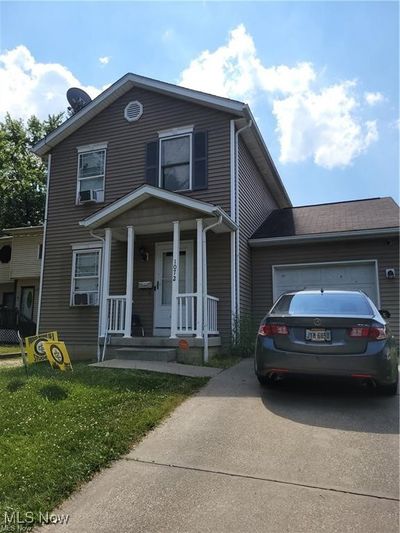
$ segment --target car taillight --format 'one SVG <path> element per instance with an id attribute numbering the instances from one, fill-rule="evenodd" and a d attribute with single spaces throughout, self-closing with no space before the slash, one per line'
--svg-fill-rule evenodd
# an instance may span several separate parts
<path id="1" fill-rule="evenodd" d="M 384 327 L 370 327 L 369 336 L 370 339 L 377 340 L 382 340 L 387 338 L 386 328 Z"/>
<path id="2" fill-rule="evenodd" d="M 258 334 L 262 336 L 273 337 L 271 336 L 278 335 L 288 335 L 288 329 L 286 325 L 284 324 L 262 324 L 259 329 Z"/>
<path id="3" fill-rule="evenodd" d="M 374 326 L 370 327 L 354 326 L 349 331 L 349 336 L 355 338 L 367 338 L 371 340 L 382 340 L 387 338 L 386 329 L 385 327 L 376 327 Z"/>

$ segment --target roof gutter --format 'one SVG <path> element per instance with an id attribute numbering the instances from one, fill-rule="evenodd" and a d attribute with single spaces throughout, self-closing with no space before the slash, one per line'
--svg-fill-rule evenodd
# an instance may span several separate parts
<path id="1" fill-rule="evenodd" d="M 304 235 L 266 238 L 254 238 L 248 240 L 249 245 L 254 248 L 259 247 L 276 246 L 288 244 L 296 245 L 311 242 L 322 242 L 333 241 L 350 240 L 365 239 L 373 237 L 394 236 L 399 236 L 399 227 L 394 227 L 392 228 L 382 228 L 367 230 L 358 230 Z"/>

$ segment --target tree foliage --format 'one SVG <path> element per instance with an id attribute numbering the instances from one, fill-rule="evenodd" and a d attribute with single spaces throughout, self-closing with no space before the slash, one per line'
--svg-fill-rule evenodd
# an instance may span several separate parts
<path id="1" fill-rule="evenodd" d="M 22 120 L 12 119 L 8 113 L 4 120 L 0 123 L 0 230 L 4 228 L 37 225 L 43 223 L 46 189 L 46 165 L 35 155 L 30 151 L 33 145 L 56 128 L 63 120 L 63 112 L 56 115 L 49 115 L 47 120 L 41 121 L 33 115 L 25 126 Z"/>

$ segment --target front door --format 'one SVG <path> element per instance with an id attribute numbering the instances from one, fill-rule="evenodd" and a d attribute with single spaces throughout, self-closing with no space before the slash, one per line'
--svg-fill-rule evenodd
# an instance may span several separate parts
<path id="1" fill-rule="evenodd" d="M 155 263 L 154 306 L 154 335 L 166 336 L 170 336 L 171 318 L 172 280 L 172 266 L 173 246 L 172 241 L 168 243 L 156 243 L 155 250 Z M 179 293 L 191 293 L 193 290 L 193 241 L 181 241 L 180 246 Z"/>
<path id="2" fill-rule="evenodd" d="M 33 318 L 33 314 L 34 292 L 34 287 L 21 287 L 20 313 L 23 318 L 30 320 L 34 319 Z"/>

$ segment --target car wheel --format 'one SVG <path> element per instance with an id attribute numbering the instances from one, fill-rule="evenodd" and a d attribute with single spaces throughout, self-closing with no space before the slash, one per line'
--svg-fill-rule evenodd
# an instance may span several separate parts
<path id="1" fill-rule="evenodd" d="M 391 384 L 380 385 L 378 389 L 378 390 L 382 395 L 387 396 L 392 396 L 396 395 L 398 387 L 398 381 L 395 382 Z"/>

